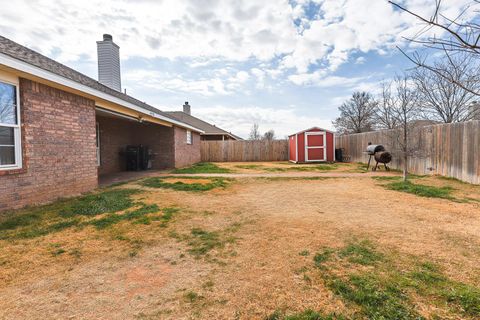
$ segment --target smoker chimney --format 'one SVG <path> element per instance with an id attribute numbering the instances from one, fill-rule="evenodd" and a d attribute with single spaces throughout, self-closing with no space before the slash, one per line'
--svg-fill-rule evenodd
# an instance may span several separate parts
<path id="1" fill-rule="evenodd" d="M 188 102 L 187 100 L 183 106 L 183 112 L 189 114 L 190 116 L 191 112 L 191 107 Z"/>
<path id="2" fill-rule="evenodd" d="M 109 34 L 103 34 L 103 41 L 97 41 L 98 67 L 98 76 L 99 82 L 117 91 L 121 92 L 121 80 L 120 67 L 119 46 L 113 42 L 113 37 Z"/>

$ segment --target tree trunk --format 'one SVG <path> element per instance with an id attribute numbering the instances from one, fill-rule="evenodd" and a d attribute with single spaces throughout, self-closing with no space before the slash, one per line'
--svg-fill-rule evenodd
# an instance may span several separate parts
<path id="1" fill-rule="evenodd" d="M 404 163 L 403 170 L 403 181 L 406 182 L 408 178 L 408 132 L 408 121 L 407 123 L 406 118 L 405 116 L 404 124 L 403 147 L 404 145 L 403 152 L 403 158 Z"/>
<path id="2" fill-rule="evenodd" d="M 404 152 L 404 159 L 403 176 L 403 181 L 406 182 L 408 177 L 408 157 L 407 152 Z"/>

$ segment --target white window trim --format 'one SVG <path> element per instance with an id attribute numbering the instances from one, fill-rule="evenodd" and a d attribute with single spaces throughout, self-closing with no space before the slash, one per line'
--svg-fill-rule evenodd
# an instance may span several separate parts
<path id="1" fill-rule="evenodd" d="M 0 165 L 0 171 L 23 169 L 22 149 L 21 130 L 21 126 L 20 107 L 21 109 L 20 95 L 19 90 L 20 92 L 18 77 L 16 82 L 14 82 L 9 79 L 4 77 L 0 74 L 0 82 L 8 84 L 15 86 L 16 92 L 16 100 L 17 104 L 16 108 L 17 118 L 17 124 L 14 125 L 10 124 L 6 124 L 0 123 L 0 126 L 5 127 L 9 127 L 14 128 L 14 142 L 15 160 L 15 164 L 7 165 Z"/>
<path id="2" fill-rule="evenodd" d="M 186 142 L 188 145 L 192 145 L 193 143 L 193 138 L 192 131 L 190 130 L 186 130 Z"/>
<path id="3" fill-rule="evenodd" d="M 305 147 L 305 162 L 326 161 L 327 157 L 326 156 L 327 151 L 326 144 L 326 132 L 324 131 L 318 131 L 314 132 L 306 132 L 304 133 Z M 308 136 L 310 136 L 311 135 L 323 135 L 323 146 L 309 146 L 308 143 Z M 323 159 L 311 159 L 313 160 L 308 159 L 308 150 L 311 149 L 323 149 Z"/>
<path id="4" fill-rule="evenodd" d="M 97 167 L 100 167 L 101 165 L 101 151 L 100 142 L 101 144 L 100 129 L 99 122 L 96 122 L 96 149 L 97 163 Z"/>

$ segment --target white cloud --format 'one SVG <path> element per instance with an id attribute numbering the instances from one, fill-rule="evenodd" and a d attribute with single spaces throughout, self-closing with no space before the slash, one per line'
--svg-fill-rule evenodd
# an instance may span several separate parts
<path id="1" fill-rule="evenodd" d="M 283 134 L 315 125 L 330 127 L 331 114 L 324 117 L 315 116 L 317 110 L 305 112 L 309 116 L 300 116 L 300 111 L 293 108 L 272 108 L 269 100 L 290 95 L 288 100 L 313 105 L 304 94 L 309 89 L 297 91 L 297 86 L 327 88 L 328 93 L 343 96 L 354 90 L 376 90 L 378 84 L 373 81 L 374 75 L 340 76 L 341 67 L 348 63 L 363 63 L 362 55 L 368 52 L 386 55 L 395 50 L 395 45 L 404 45 L 403 37 L 413 37 L 420 28 L 416 19 L 395 9 L 386 0 L 283 0 L 269 1 L 247 0 L 117 0 L 92 0 L 78 1 L 56 0 L 17 0 L 1 7 L 0 14 L 0 34 L 96 77 L 96 41 L 101 39 L 102 33 L 111 33 L 121 48 L 122 68 L 127 61 L 129 68 L 122 69 L 122 83 L 132 92 L 147 92 L 150 100 L 163 102 L 169 94 L 171 102 L 179 96 L 191 96 L 184 93 L 198 94 L 224 106 L 204 110 L 206 116 L 246 133 L 256 118 L 264 130 L 272 128 Z M 448 17 L 456 17 L 470 0 L 442 0 L 442 7 Z M 403 0 L 404 5 L 427 16 L 432 14 L 432 0 Z M 259 101 L 254 107 L 229 108 L 224 105 L 240 104 L 244 101 Z M 477 15 L 479 11 L 471 9 L 466 12 L 467 16 Z M 319 8 L 319 12 L 310 12 L 312 2 Z M 253 90 L 257 91 L 259 99 L 253 95 Z M 302 96 L 292 99 L 297 92 Z M 352 56 L 361 56 L 354 61 Z"/>
<path id="2" fill-rule="evenodd" d="M 366 62 L 366 58 L 364 57 L 359 57 L 355 60 L 355 64 L 364 64 Z"/>
<path id="3" fill-rule="evenodd" d="M 247 139 L 251 126 L 255 123 L 260 124 L 260 131 L 264 132 L 271 129 L 275 130 L 276 134 L 278 138 L 283 138 L 288 135 L 306 128 L 314 126 L 319 126 L 328 129 L 332 129 L 332 125 L 330 120 L 319 116 L 309 116 L 301 115 L 299 110 L 294 107 L 276 107 L 244 106 L 233 107 L 219 106 L 213 106 L 215 107 L 195 108 L 195 114 L 209 122 L 216 125 L 225 130 L 230 131 Z"/>
<path id="4" fill-rule="evenodd" d="M 251 58 L 261 61 L 268 61 L 283 55 L 282 68 L 294 68 L 304 74 L 312 64 L 321 63 L 332 72 L 347 61 L 352 52 L 384 51 L 401 41 L 402 36 L 412 36 L 418 29 L 415 18 L 393 9 L 385 0 L 365 0 L 313 1 L 319 3 L 320 11 L 313 20 L 307 20 L 305 7 L 310 1 L 297 1 L 293 4 L 286 0 L 259 2 L 255 0 L 233 1 L 203 0 L 123 1 L 40 1 L 33 3 L 29 0 L 20 0 L 3 7 L 0 13 L 0 33 L 49 55 L 57 55 L 58 59 L 65 62 L 87 59 L 95 62 L 95 41 L 100 39 L 102 33 L 112 33 L 116 42 L 121 46 L 122 58 L 139 57 L 162 57 L 173 59 L 180 57 L 194 58 L 193 66 L 207 65 L 209 59 L 222 59 L 232 61 L 244 61 Z M 444 0 L 441 6 L 450 17 L 455 17 L 469 0 Z M 431 0 L 407 0 L 405 6 L 428 15 L 432 9 Z M 305 29 L 299 30 L 294 23 L 294 18 L 308 22 Z M 468 15 L 476 14 L 473 9 Z"/>
<path id="5" fill-rule="evenodd" d="M 327 76 L 325 72 L 319 71 L 311 73 L 297 74 L 289 76 L 290 81 L 297 85 L 321 87 L 321 88 L 334 87 L 353 87 L 358 84 L 362 82 L 367 81 L 368 77 L 351 77 L 331 76 Z"/>

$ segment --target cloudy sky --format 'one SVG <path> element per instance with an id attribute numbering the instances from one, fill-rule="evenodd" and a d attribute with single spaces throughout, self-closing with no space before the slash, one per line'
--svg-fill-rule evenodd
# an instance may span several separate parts
<path id="1" fill-rule="evenodd" d="M 101 39 L 103 33 L 110 33 L 121 50 L 122 85 L 128 93 L 163 110 L 180 110 L 184 101 L 190 101 L 193 114 L 246 138 L 252 123 L 259 123 L 261 132 L 273 128 L 279 137 L 312 126 L 332 127 L 331 122 L 338 114 L 337 108 L 355 90 L 377 91 L 380 80 L 387 79 L 411 66 L 395 46 L 413 50 L 402 38 L 414 36 L 421 28 L 412 17 L 396 10 L 384 0 L 269 0 L 122 0 L 82 1 L 0 0 L 0 34 L 97 79 L 96 41 Z M 443 0 L 441 9 L 448 17 L 455 17 L 467 7 L 471 0 Z M 428 16 L 432 13 L 432 0 L 406 0 L 401 2 L 409 8 Z M 467 10 L 467 14 L 473 14 L 473 10 Z"/>

